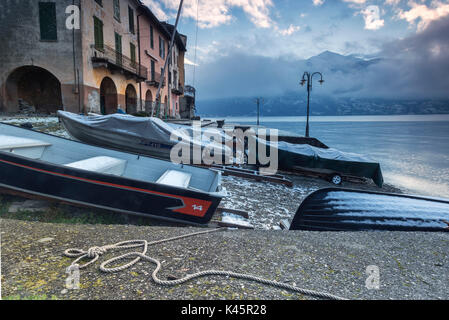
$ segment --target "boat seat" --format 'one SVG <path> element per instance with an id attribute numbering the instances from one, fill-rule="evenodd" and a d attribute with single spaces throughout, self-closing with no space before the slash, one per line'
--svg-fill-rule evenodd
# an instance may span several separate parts
<path id="1" fill-rule="evenodd" d="M 157 183 L 175 187 L 186 188 L 189 186 L 192 176 L 192 174 L 174 170 L 168 170 L 158 179 Z"/>
<path id="2" fill-rule="evenodd" d="M 104 156 L 101 156 L 92 158 L 64 165 L 66 166 L 79 169 L 101 173 L 116 175 L 121 176 L 123 175 L 126 167 L 127 161 L 115 158 Z"/>
<path id="3" fill-rule="evenodd" d="M 51 146 L 51 144 L 46 142 L 25 138 L 4 135 L 0 135 L 0 151 L 4 151 L 12 153 L 33 159 L 40 159 L 46 147 Z"/>

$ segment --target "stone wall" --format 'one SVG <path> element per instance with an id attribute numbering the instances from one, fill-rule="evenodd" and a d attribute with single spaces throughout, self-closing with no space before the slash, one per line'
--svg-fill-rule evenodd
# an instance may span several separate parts
<path id="1" fill-rule="evenodd" d="M 2 39 L 2 47 L 0 51 L 0 111 L 14 112 L 18 110 L 18 99 L 34 100 L 19 91 L 20 83 L 26 80 L 29 74 L 35 77 L 41 71 L 43 76 L 50 74 L 56 78 L 60 85 L 61 102 L 60 109 L 76 112 L 80 111 L 79 96 L 79 81 L 82 81 L 82 70 L 81 66 L 82 58 L 81 51 L 75 48 L 80 48 L 81 40 L 80 31 L 74 31 L 66 28 L 66 20 L 69 15 L 65 13 L 67 7 L 72 4 L 72 0 L 62 0 L 54 1 L 56 5 L 57 41 L 42 41 L 41 36 L 39 14 L 39 0 L 2 0 L 0 4 L 0 39 Z M 42 86 L 43 95 L 52 95 L 51 91 L 59 86 L 48 87 Z M 38 82 L 34 84 L 35 89 L 42 83 Z M 34 101 L 27 101 L 30 105 Z"/>

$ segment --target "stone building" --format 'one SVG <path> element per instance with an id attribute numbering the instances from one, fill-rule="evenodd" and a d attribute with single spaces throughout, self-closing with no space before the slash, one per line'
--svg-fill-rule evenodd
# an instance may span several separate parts
<path id="1" fill-rule="evenodd" d="M 8 112 L 18 111 L 19 100 L 33 106 L 40 112 L 53 112 L 64 107 L 67 110 L 74 112 L 82 112 L 83 108 L 81 96 L 82 68 L 81 35 L 79 31 L 70 30 L 66 28 L 66 8 L 72 4 L 72 0 L 61 0 L 53 2 L 42 2 L 34 0 L 5 0 L 0 2 L 0 37 L 2 41 L 2 47 L 0 51 L 0 110 Z"/>
<path id="2" fill-rule="evenodd" d="M 59 109 L 79 113 L 97 113 L 106 114 L 115 113 L 119 109 L 131 114 L 149 109 L 154 100 L 161 71 L 167 57 L 171 33 L 168 29 L 170 25 L 161 23 L 148 8 L 138 0 L 67 0 L 49 1 L 27 0 L 1 0 L 0 5 L 0 38 L 4 39 L 0 57 L 0 112 L 16 112 L 22 104 L 32 106 L 39 112 L 52 113 Z M 161 94 L 163 103 L 161 115 L 179 117 L 179 101 L 184 83 L 181 75 L 184 71 L 184 55 L 187 37 L 177 34 L 173 61 L 166 72 L 165 83 Z M 80 8 L 80 29 L 72 28 L 67 24 L 76 14 L 76 8 Z"/>

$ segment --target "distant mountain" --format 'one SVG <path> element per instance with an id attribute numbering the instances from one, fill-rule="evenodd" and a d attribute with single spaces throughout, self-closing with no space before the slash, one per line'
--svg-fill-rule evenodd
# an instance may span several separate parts
<path id="1" fill-rule="evenodd" d="M 379 87 L 376 79 L 378 67 L 387 60 L 381 58 L 365 59 L 351 55 L 345 56 L 330 51 L 326 51 L 318 55 L 305 60 L 285 61 L 277 61 L 279 72 L 285 75 L 285 89 L 283 93 L 270 96 L 264 95 L 263 91 L 253 97 L 240 97 L 200 100 L 197 101 L 197 113 L 202 116 L 255 116 L 256 112 L 255 96 L 263 96 L 265 101 L 262 107 L 262 115 L 267 116 L 301 116 L 306 114 L 307 93 L 305 88 L 301 88 L 299 83 L 302 72 L 307 71 L 311 72 L 318 71 L 322 72 L 325 82 L 322 88 L 318 83 L 319 77 L 314 78 L 311 102 L 311 115 L 376 115 L 399 114 L 426 114 L 449 113 L 449 100 L 425 99 L 415 99 L 377 98 L 385 94 L 379 94 Z M 391 88 L 391 94 L 395 94 L 395 89 Z"/>
<path id="2" fill-rule="evenodd" d="M 352 73 L 359 71 L 363 71 L 365 69 L 369 66 L 381 61 L 381 59 L 371 59 L 367 60 L 356 57 L 351 55 L 345 56 L 330 51 L 326 51 L 322 53 L 307 60 L 305 64 L 309 67 L 316 68 L 325 74 L 332 74 L 337 72 Z"/>
<path id="3" fill-rule="evenodd" d="M 389 115 L 412 114 L 449 114 L 449 100 L 394 100 L 378 99 L 356 98 L 332 98 L 328 96 L 321 96 L 317 95 L 312 97 L 311 102 L 311 115 L 318 116 L 367 115 Z M 256 104 L 253 98 L 228 98 L 202 101 L 197 102 L 197 114 L 201 116 L 212 117 L 239 116 L 257 116 Z M 261 114 L 265 116 L 305 116 L 307 103 L 304 95 L 297 92 L 291 92 L 281 96 L 266 98 L 261 108 Z"/>

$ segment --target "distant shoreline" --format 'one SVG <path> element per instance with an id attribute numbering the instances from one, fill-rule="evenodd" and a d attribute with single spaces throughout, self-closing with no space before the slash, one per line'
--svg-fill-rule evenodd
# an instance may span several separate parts
<path id="1" fill-rule="evenodd" d="M 449 122 L 449 114 L 428 114 L 424 115 L 358 115 L 336 116 L 310 116 L 310 122 Z M 297 122 L 306 121 L 306 116 L 268 116 L 260 118 L 261 122 Z M 228 122 L 256 122 L 258 118 L 254 116 L 222 117 L 212 116 L 212 117 L 200 115 L 202 119 L 219 120 L 225 119 Z"/>

